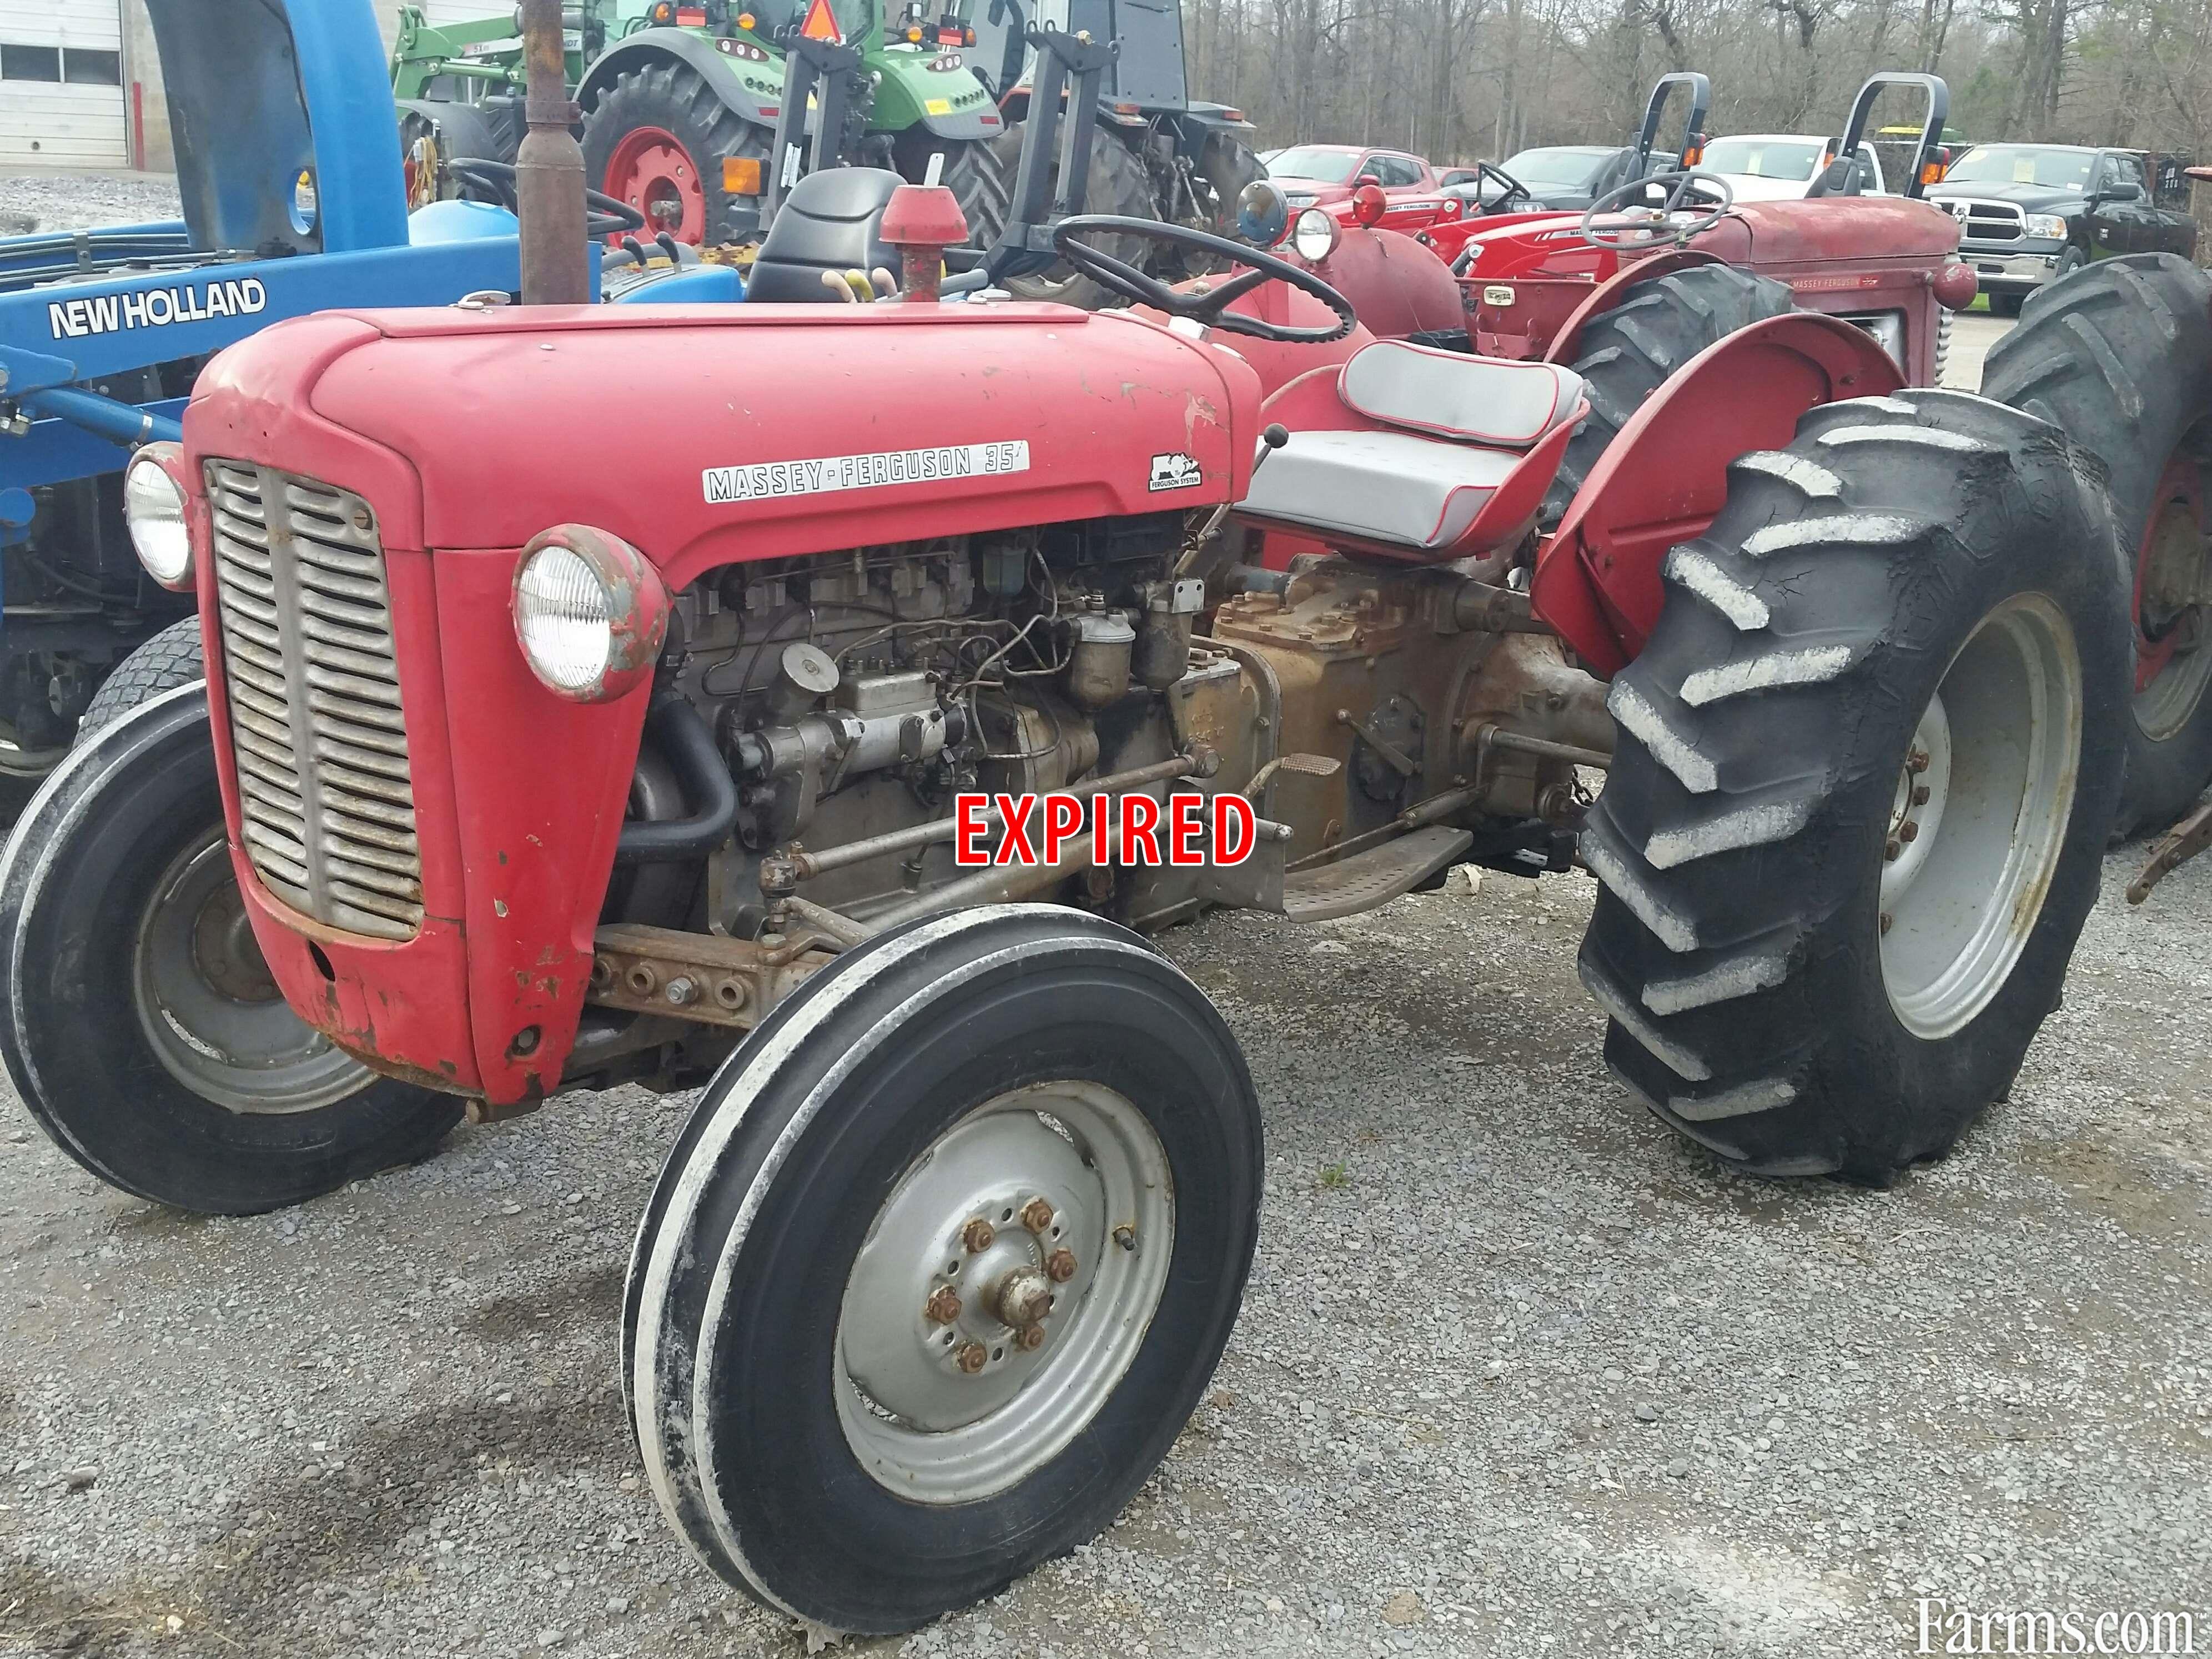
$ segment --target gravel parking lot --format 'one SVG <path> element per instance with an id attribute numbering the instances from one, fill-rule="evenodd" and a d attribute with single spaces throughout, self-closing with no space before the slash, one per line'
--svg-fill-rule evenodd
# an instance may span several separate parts
<path id="1" fill-rule="evenodd" d="M 2212 858 L 2186 867 L 2138 910 L 2119 897 L 2140 851 L 2114 854 L 2067 991 L 2014 1090 L 1954 1155 L 1883 1192 L 1735 1176 L 1663 1131 L 1604 1073 L 1599 1018 L 1573 975 L 1591 889 L 1581 877 L 1462 881 L 1357 921 L 1299 929 L 1259 916 L 1221 916 L 1170 935 L 1164 947 L 1218 1000 L 1249 1054 L 1271 1136 L 1264 1232 L 1244 1314 L 1206 1406 L 1115 1528 L 982 1607 L 860 1651 L 919 1655 L 1902 1653 L 1917 1648 L 1919 1597 L 1972 1609 L 2189 1610 L 2212 1648 Z M 48 1145 L 11 1096 L 0 1103 L 0 1652 L 34 1654 L 787 1656 L 805 1634 L 732 1596 L 682 1553 L 637 1480 L 614 1370 L 617 1304 L 632 1224 L 689 1103 L 629 1091 L 563 1099 L 528 1121 L 456 1133 L 443 1156 L 295 1211 L 245 1222 L 180 1218 L 100 1187 Z M 1959 343 L 1984 348 L 2002 325 L 1971 319 Z"/>

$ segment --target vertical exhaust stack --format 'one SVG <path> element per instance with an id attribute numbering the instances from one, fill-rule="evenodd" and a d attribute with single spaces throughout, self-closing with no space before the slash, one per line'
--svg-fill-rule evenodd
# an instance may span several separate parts
<path id="1" fill-rule="evenodd" d="M 567 91 L 562 0 L 522 0 L 520 11 L 526 71 L 526 112 L 527 128 L 517 156 L 516 185 L 520 227 L 521 298 L 524 304 L 580 305 L 591 301 L 582 151 L 572 131 L 578 113 Z"/>

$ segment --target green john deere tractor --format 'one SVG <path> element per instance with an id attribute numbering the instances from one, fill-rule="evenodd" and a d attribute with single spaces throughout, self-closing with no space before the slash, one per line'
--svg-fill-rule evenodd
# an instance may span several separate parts
<path id="1" fill-rule="evenodd" d="M 957 0 L 934 17 L 919 0 L 583 0 L 567 13 L 568 67 L 581 117 L 587 183 L 644 212 L 649 230 L 694 246 L 726 246 L 755 240 L 768 187 L 767 164 L 781 107 L 788 41 L 799 36 L 841 40 L 860 52 L 864 95 L 852 111 L 852 131 L 832 148 L 845 162 L 890 167 L 920 183 L 934 166 L 957 194 L 977 246 L 989 246 L 1006 216 L 1012 153 L 994 147 L 1006 125 L 987 83 L 1005 75 L 1002 64 L 981 72 L 970 61 L 976 33 L 960 12 L 981 0 Z M 478 156 L 512 162 L 521 133 L 522 55 L 514 14 L 441 29 L 405 7 L 392 65 L 404 137 L 410 158 Z"/>

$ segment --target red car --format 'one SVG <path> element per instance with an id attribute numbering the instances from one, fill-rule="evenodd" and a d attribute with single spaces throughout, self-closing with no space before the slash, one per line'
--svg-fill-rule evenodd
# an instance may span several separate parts
<path id="1" fill-rule="evenodd" d="M 1380 226 L 1409 234 L 1442 219 L 1456 219 L 1464 210 L 1462 203 L 1445 194 L 1442 178 L 1429 161 L 1392 149 L 1328 144 L 1303 144 L 1275 152 L 1267 161 L 1269 176 L 1284 187 L 1292 217 L 1310 207 L 1321 206 L 1348 223 L 1352 193 L 1361 185 L 1371 183 L 1382 189 L 1388 205 Z"/>

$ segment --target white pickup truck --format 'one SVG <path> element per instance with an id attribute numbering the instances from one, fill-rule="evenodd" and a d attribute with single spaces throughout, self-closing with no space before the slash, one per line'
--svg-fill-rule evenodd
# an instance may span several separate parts
<path id="1" fill-rule="evenodd" d="M 1824 159 L 1833 155 L 1834 137 L 1801 133 L 1742 135 L 1709 141 L 1698 170 L 1726 178 L 1738 201 L 1796 199 L 1805 196 Z M 1859 192 L 1864 196 L 1890 193 L 1872 147 L 1863 143 L 1858 151 L 1860 169 Z"/>

